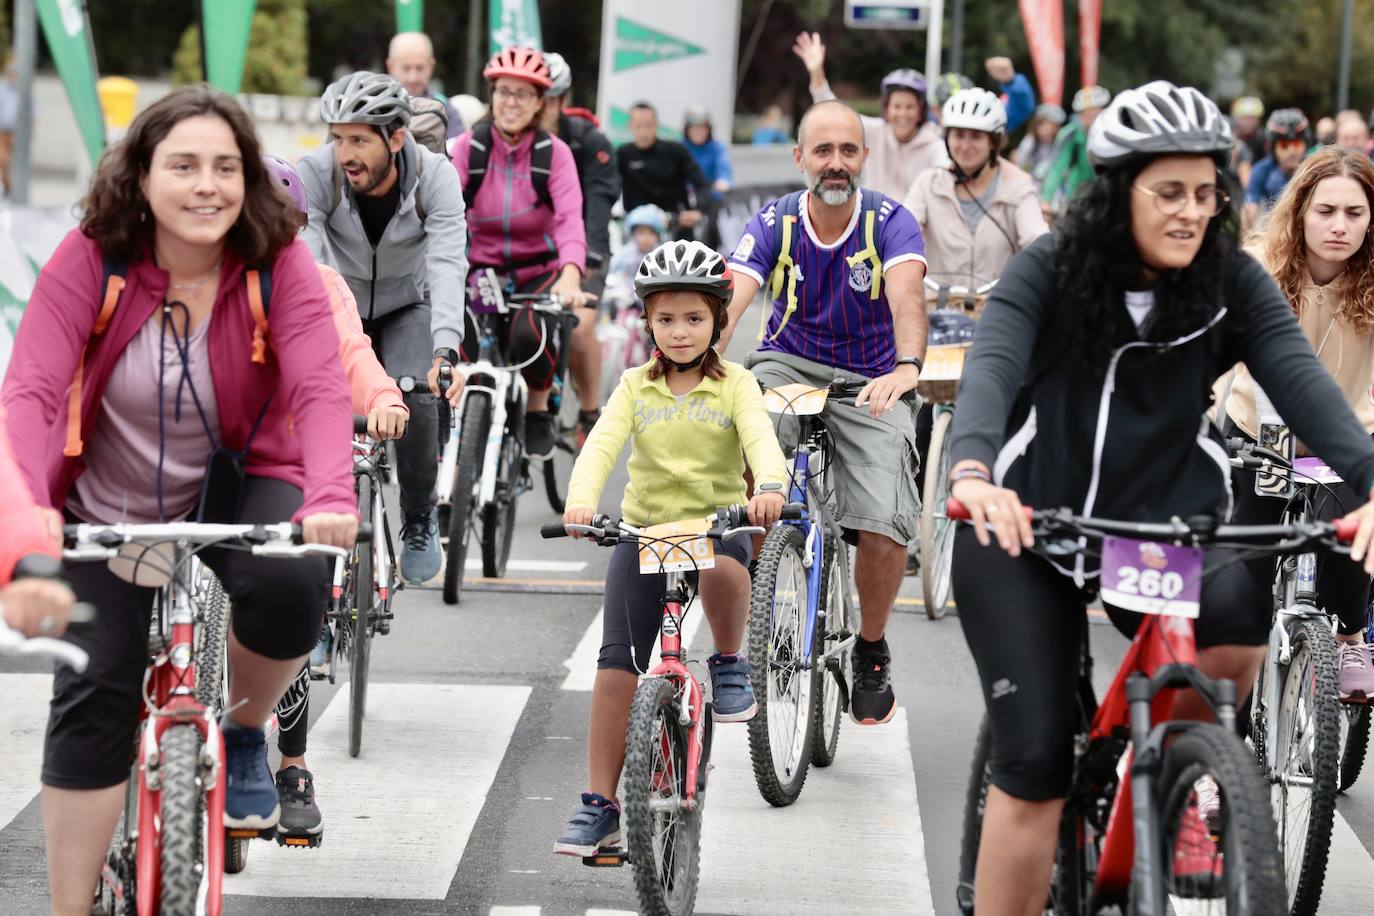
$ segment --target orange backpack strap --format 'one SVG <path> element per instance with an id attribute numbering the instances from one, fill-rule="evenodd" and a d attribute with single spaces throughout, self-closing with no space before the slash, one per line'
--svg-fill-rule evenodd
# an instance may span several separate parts
<path id="1" fill-rule="evenodd" d="M 258 269 L 248 269 L 245 274 L 247 286 L 248 302 L 254 325 L 251 361 L 256 364 L 265 364 L 266 359 L 268 324 L 268 318 L 264 300 L 262 285 L 262 275 Z"/>
<path id="2" fill-rule="evenodd" d="M 81 438 L 81 414 L 85 359 L 90 345 L 89 339 L 82 351 L 68 394 L 67 435 L 63 453 L 65 457 L 78 457 L 83 453 L 84 444 Z M 101 307 L 91 331 L 91 338 L 103 336 L 108 327 L 126 284 L 127 264 L 106 261 L 105 270 L 105 290 Z"/>

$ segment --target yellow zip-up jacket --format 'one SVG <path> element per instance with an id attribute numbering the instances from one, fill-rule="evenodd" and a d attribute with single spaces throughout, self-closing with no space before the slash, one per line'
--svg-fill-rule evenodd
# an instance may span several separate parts
<path id="1" fill-rule="evenodd" d="M 757 484 L 775 482 L 787 486 L 790 477 L 756 378 L 740 364 L 722 360 L 727 375 L 721 381 L 705 377 L 697 387 L 681 397 L 671 394 L 664 378 L 647 379 L 647 365 L 626 370 L 585 443 L 573 469 L 566 506 L 597 509 L 602 490 L 627 440 L 632 444 L 628 465 L 629 480 L 619 510 L 624 520 L 637 527 L 708 516 L 719 506 L 745 503 L 744 460 L 746 456 Z"/>

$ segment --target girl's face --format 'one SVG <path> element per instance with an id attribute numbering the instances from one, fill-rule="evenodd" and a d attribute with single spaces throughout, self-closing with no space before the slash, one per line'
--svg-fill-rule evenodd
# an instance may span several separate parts
<path id="1" fill-rule="evenodd" d="M 1167 156 L 1155 160 L 1137 175 L 1130 194 L 1132 234 L 1139 254 L 1147 267 L 1156 272 L 1186 268 L 1193 260 L 1200 249 L 1210 218 L 1215 214 L 1218 191 L 1216 164 L 1207 156 Z"/>
<path id="2" fill-rule="evenodd" d="M 243 160 L 234 133 L 228 123 L 215 115 L 199 115 L 180 120 L 154 149 L 148 171 L 141 181 L 142 190 L 156 223 L 158 237 L 195 247 L 219 245 L 240 215 L 245 195 Z"/>
<path id="3" fill-rule="evenodd" d="M 657 347 L 674 363 L 687 363 L 705 353 L 710 344 L 714 329 L 713 313 L 700 293 L 686 291 L 670 291 L 654 295 L 648 309 L 647 319 Z"/>
<path id="4" fill-rule="evenodd" d="M 1371 216 L 1370 203 L 1361 185 L 1353 178 L 1338 175 L 1328 177 L 1318 182 L 1309 199 L 1303 219 L 1304 236 L 1309 262 L 1323 262 L 1333 265 L 1341 265 L 1362 247 L 1370 226 Z"/>

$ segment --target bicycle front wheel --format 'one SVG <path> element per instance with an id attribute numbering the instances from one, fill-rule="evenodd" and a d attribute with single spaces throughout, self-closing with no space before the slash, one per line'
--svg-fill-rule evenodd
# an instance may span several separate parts
<path id="1" fill-rule="evenodd" d="M 467 397 L 463 407 L 454 488 L 450 498 L 450 518 L 442 594 L 445 604 L 457 604 L 460 600 L 466 561 L 473 525 L 473 514 L 490 417 L 490 404 L 485 396 L 473 394 Z"/>
<path id="2" fill-rule="evenodd" d="M 664 677 L 641 680 L 633 699 L 627 728 L 624 794 L 627 850 L 632 864 L 641 913 L 647 916 L 685 916 L 693 912 L 699 877 L 701 795 L 697 795 L 694 809 L 686 809 L 688 736 L 678 721 L 675 685 Z"/>
<path id="3" fill-rule="evenodd" d="M 927 458 L 928 466 L 925 474 L 923 500 L 919 530 L 924 604 L 927 617 L 936 621 L 945 615 L 951 592 L 953 537 L 956 524 L 946 516 L 946 504 L 949 493 L 948 477 L 951 451 L 953 410 L 937 406 Z"/>
<path id="4" fill-rule="evenodd" d="M 373 609 L 376 592 L 374 588 L 372 544 L 368 543 L 355 545 L 349 587 L 350 607 L 352 611 L 352 636 L 349 705 L 349 728 L 348 749 L 350 757 L 357 757 L 360 753 L 363 721 L 366 709 L 366 695 L 368 680 Z M 357 477 L 358 496 L 363 518 L 368 519 L 371 513 L 373 480 L 368 474 Z"/>
<path id="5" fill-rule="evenodd" d="M 1292 658 L 1283 676 L 1275 744 L 1277 771 L 1271 775 L 1271 798 L 1283 856 L 1290 911 L 1295 916 L 1316 914 L 1324 880 L 1333 825 L 1337 790 L 1341 711 L 1339 702 L 1337 648 L 1334 636 L 1324 621 L 1306 620 L 1297 627 L 1291 638 Z"/>
<path id="6" fill-rule="evenodd" d="M 748 636 L 748 652 L 759 713 L 748 724 L 749 747 L 756 782 L 763 798 L 778 808 L 792 804 L 798 798 L 809 770 L 816 673 L 807 658 L 805 637 L 811 598 L 808 569 L 804 562 L 805 539 L 798 527 L 783 525 L 773 528 L 765 538 L 754 573 Z"/>
<path id="7" fill-rule="evenodd" d="M 162 913 L 195 913 L 200 884 L 208 863 L 203 862 L 203 805 L 204 784 L 200 774 L 201 735 L 194 725 L 175 725 L 165 731 L 161 740 L 160 839 L 160 899 Z"/>
<path id="8" fill-rule="evenodd" d="M 1156 798 L 1162 799 L 1160 826 L 1162 846 L 1157 852 L 1167 902 L 1175 913 L 1225 913 L 1234 916 L 1282 916 L 1288 912 L 1282 863 L 1265 786 L 1249 752 L 1234 734 L 1214 723 L 1196 725 L 1180 735 L 1166 753 Z"/>

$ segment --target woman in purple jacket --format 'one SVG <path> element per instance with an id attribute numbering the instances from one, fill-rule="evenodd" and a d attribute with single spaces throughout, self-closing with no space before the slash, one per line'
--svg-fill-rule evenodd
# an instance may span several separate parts
<path id="1" fill-rule="evenodd" d="M 197 514 L 212 455 L 241 459 L 237 505 L 207 522 L 301 522 L 306 541 L 349 548 L 358 530 L 350 465 L 351 410 L 328 298 L 306 244 L 296 239 L 302 216 L 266 174 L 252 123 L 232 98 L 201 86 L 178 89 L 138 115 L 124 140 L 106 153 L 90 186 L 80 227 L 70 233 L 42 271 L 18 332 L 3 391 L 18 463 L 38 503 L 93 523 L 177 521 Z M 62 668 L 56 676 L 44 754 L 42 799 L 53 913 L 90 913 L 91 894 L 120 813 L 138 715 L 154 590 L 124 581 L 102 564 L 82 564 L 66 573 L 78 599 L 100 606 L 96 622 L 71 626 L 68 637 L 91 654 L 84 675 Z M 223 728 L 227 773 L 226 825 L 265 830 L 279 818 L 278 797 L 267 765 L 263 726 L 316 640 L 330 578 L 324 559 L 283 560 L 212 548 L 201 556 L 222 580 L 235 609 L 229 651 L 233 680 Z M 244 272 L 253 266 L 271 275 L 266 327 L 254 319 Z M 106 265 L 123 264 L 127 280 L 113 313 L 102 323 Z"/>

